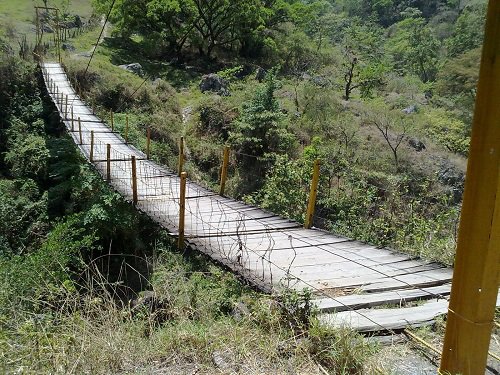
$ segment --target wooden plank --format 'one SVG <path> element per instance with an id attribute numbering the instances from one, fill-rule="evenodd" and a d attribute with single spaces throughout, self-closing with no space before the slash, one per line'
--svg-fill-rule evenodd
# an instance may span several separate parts
<path id="1" fill-rule="evenodd" d="M 353 311 L 346 311 L 334 314 L 324 314 L 319 316 L 319 320 L 324 324 L 331 325 L 336 327 L 347 326 L 360 332 L 368 332 L 387 331 L 404 329 L 409 326 L 416 327 L 432 324 L 437 316 L 444 315 L 447 311 L 449 301 L 443 300 L 427 302 L 420 306 L 406 308 L 388 309 L 364 309 Z"/>
<path id="2" fill-rule="evenodd" d="M 444 285 L 430 288 L 400 290 L 378 293 L 360 294 L 356 294 L 341 296 L 333 298 L 326 298 L 318 299 L 313 301 L 317 307 L 322 312 L 339 312 L 349 310 L 355 310 L 363 308 L 368 308 L 388 304 L 397 304 L 414 301 L 420 299 L 428 299 L 437 298 L 434 296 L 449 296 L 452 285 L 448 283 Z"/>

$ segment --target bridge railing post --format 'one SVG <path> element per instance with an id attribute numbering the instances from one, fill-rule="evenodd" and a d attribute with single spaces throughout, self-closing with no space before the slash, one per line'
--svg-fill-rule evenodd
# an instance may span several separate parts
<path id="1" fill-rule="evenodd" d="M 109 144 L 107 144 L 107 152 L 106 159 L 107 163 L 106 174 L 106 179 L 108 183 L 111 181 L 111 145 Z"/>
<path id="2" fill-rule="evenodd" d="M 65 120 L 69 119 L 68 118 L 68 103 L 69 97 L 68 99 L 68 94 L 66 94 L 65 99 L 65 109 L 64 113 L 65 115 Z"/>
<path id="3" fill-rule="evenodd" d="M 91 131 L 90 151 L 89 156 L 90 162 L 93 162 L 94 150 L 94 131 Z"/>
<path id="4" fill-rule="evenodd" d="M 74 132 L 74 108 L 72 105 L 71 110 L 71 131 Z"/>
<path id="5" fill-rule="evenodd" d="M 126 114 L 126 118 L 125 133 L 125 142 L 128 143 L 129 124 L 129 119 L 128 114 Z"/>
<path id="6" fill-rule="evenodd" d="M 320 160 L 316 159 L 314 163 L 312 180 L 310 190 L 309 200 L 306 214 L 304 226 L 306 229 L 310 229 L 312 227 L 313 221 L 316 202 L 320 171 Z"/>
<path id="7" fill-rule="evenodd" d="M 180 189 L 179 212 L 179 224 L 178 247 L 179 250 L 184 250 L 185 242 L 184 244 L 185 232 L 185 208 L 186 188 L 187 172 L 182 172 L 180 176 Z"/>
<path id="8" fill-rule="evenodd" d="M 82 129 L 81 123 L 81 119 L 82 118 L 78 117 L 78 123 L 79 139 L 80 143 L 78 144 L 82 145 L 83 144 Z"/>
<path id="9" fill-rule="evenodd" d="M 150 155 L 151 137 L 151 131 L 149 127 L 147 129 L 147 134 L 146 151 L 147 158 L 148 160 L 150 159 Z"/>
<path id="10" fill-rule="evenodd" d="M 110 115 L 111 131 L 114 132 L 114 114 L 112 110 L 110 113 Z"/>
<path id="11" fill-rule="evenodd" d="M 137 206 L 138 200 L 138 196 L 137 179 L 136 160 L 136 156 L 132 156 L 131 159 L 132 169 L 131 173 L 132 181 L 132 188 L 133 204 Z"/>
<path id="12" fill-rule="evenodd" d="M 223 152 L 223 161 L 221 170 L 220 185 L 220 189 L 219 193 L 222 197 L 223 196 L 225 192 L 225 188 L 228 172 L 229 158 L 230 148 L 226 145 Z"/>
<path id="13" fill-rule="evenodd" d="M 184 166 L 184 137 L 181 137 L 179 143 L 179 152 L 178 171 L 178 175 L 181 176 Z"/>

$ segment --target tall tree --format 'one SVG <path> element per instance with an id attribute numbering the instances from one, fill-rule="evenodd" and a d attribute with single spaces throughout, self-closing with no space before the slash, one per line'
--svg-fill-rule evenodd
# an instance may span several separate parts
<path id="1" fill-rule="evenodd" d="M 355 22 L 348 27 L 342 43 L 343 57 L 343 61 L 342 68 L 344 99 L 349 101 L 352 91 L 359 88 L 363 97 L 371 96 L 371 90 L 383 83 L 383 76 L 386 69 L 386 65 L 384 61 L 383 38 L 381 30 L 376 25 L 362 25 L 361 23 Z"/>
<path id="2" fill-rule="evenodd" d="M 434 81 L 439 67 L 439 56 L 440 44 L 435 36 L 418 10 L 413 9 L 406 12 L 407 18 L 397 23 L 394 30 L 393 36 L 389 41 L 389 49 L 393 56 L 395 64 L 397 69 L 403 72 L 408 72 L 416 74 L 423 82 Z"/>

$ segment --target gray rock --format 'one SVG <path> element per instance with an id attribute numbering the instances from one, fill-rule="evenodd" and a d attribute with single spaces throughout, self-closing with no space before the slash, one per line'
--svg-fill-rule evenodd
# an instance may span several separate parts
<path id="1" fill-rule="evenodd" d="M 76 50 L 74 46 L 68 43 L 63 43 L 62 45 L 62 49 L 65 51 L 72 52 Z"/>
<path id="2" fill-rule="evenodd" d="M 327 87 L 330 83 L 327 78 L 320 76 L 314 76 L 313 78 L 312 76 L 311 82 L 317 86 L 323 87 Z"/>
<path id="3" fill-rule="evenodd" d="M 242 302 L 238 302 L 233 308 L 231 312 L 231 316 L 237 321 L 242 321 L 245 317 L 250 315 L 250 311 L 246 305 Z"/>
<path id="4" fill-rule="evenodd" d="M 255 79 L 259 81 L 260 82 L 262 82 L 265 78 L 267 74 L 266 70 L 260 67 L 259 67 L 256 72 Z"/>
<path id="5" fill-rule="evenodd" d="M 439 182 L 449 187 L 452 194 L 454 204 L 460 202 L 463 194 L 465 179 L 465 174 L 454 165 L 448 160 L 443 160 L 440 165 L 439 169 L 437 173 L 437 177 Z"/>
<path id="6" fill-rule="evenodd" d="M 230 371 L 234 369 L 234 367 L 231 362 L 232 362 L 230 357 L 227 353 L 220 351 L 214 351 L 212 354 L 212 361 L 214 365 L 218 368 L 223 371 Z"/>
<path id="7" fill-rule="evenodd" d="M 222 96 L 229 96 L 230 94 L 228 87 L 228 82 L 223 78 L 216 74 L 209 74 L 203 76 L 199 86 L 202 93 L 209 91 L 210 92 L 214 92 Z"/>
<path id="8" fill-rule="evenodd" d="M 139 63 L 133 63 L 129 64 L 119 65 L 119 67 L 123 69 L 138 75 L 141 76 L 145 75 L 144 74 L 143 68 L 141 64 Z"/>
<path id="9" fill-rule="evenodd" d="M 408 141 L 409 146 L 416 150 L 418 152 L 420 152 L 426 149 L 426 147 L 424 143 L 418 139 L 416 138 L 409 138 Z"/>
<path id="10" fill-rule="evenodd" d="M 418 110 L 417 106 L 415 105 L 410 105 L 410 106 L 402 110 L 403 113 L 408 114 L 412 114 L 417 112 Z"/>

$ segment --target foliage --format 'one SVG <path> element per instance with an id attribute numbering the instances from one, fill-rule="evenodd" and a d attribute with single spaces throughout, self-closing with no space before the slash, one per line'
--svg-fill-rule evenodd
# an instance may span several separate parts
<path id="1" fill-rule="evenodd" d="M 152 37 L 173 52 L 181 56 L 184 46 L 188 43 L 193 47 L 197 48 L 201 54 L 211 57 L 215 47 L 226 48 L 237 42 L 243 51 L 258 37 L 258 30 L 264 24 L 265 10 L 260 1 L 250 0 L 235 2 L 224 0 L 209 1 L 203 0 L 180 1 L 176 0 L 145 0 L 139 1 L 121 0 L 116 3 L 111 19 L 117 26 L 122 35 L 127 37 L 137 32 L 148 37 Z M 106 13 L 112 3 L 107 0 L 95 0 L 94 5 L 99 12 Z"/>
<path id="2" fill-rule="evenodd" d="M 345 31 L 344 41 L 342 46 L 344 59 L 342 69 L 344 81 L 344 99 L 349 100 L 353 90 L 359 87 L 362 97 L 370 97 L 374 88 L 376 88 L 382 85 L 384 73 L 387 69 L 383 56 L 384 56 L 382 33 L 375 25 L 354 23 Z"/>
<path id="3" fill-rule="evenodd" d="M 468 154 L 470 139 L 470 129 L 461 121 L 452 117 L 446 111 L 437 109 L 424 115 L 427 123 L 427 134 L 434 139 L 443 145 L 452 152 L 461 154 L 466 156 Z"/>
<path id="4" fill-rule="evenodd" d="M 440 46 L 439 42 L 433 34 L 431 29 L 428 26 L 424 18 L 416 16 L 411 16 L 401 21 L 394 26 L 393 36 L 389 40 L 389 50 L 393 57 L 396 69 L 405 72 L 413 73 L 419 76 L 422 81 L 426 82 L 435 80 L 439 65 L 438 55 Z"/>
<path id="5" fill-rule="evenodd" d="M 484 34 L 484 27 L 486 16 L 486 2 L 481 2 L 477 4 L 472 4 L 465 7 L 456 22 L 454 31 L 451 37 L 447 40 L 446 44 L 448 51 L 448 55 L 451 57 L 456 57 L 470 50 L 478 48 L 482 45 Z"/>
<path id="6" fill-rule="evenodd" d="M 275 92 L 279 84 L 276 78 L 276 70 L 267 73 L 265 83 L 256 91 L 252 100 L 243 104 L 240 116 L 232 125 L 229 135 L 229 141 L 238 153 L 238 159 L 242 166 L 253 173 L 259 174 L 266 169 L 266 162 L 273 160 L 276 154 L 288 152 L 294 149 L 295 141 L 293 134 L 289 132 L 284 116 L 280 111 L 279 104 L 275 96 Z M 254 176 L 248 175 L 249 179 L 245 181 L 242 187 L 246 185 L 246 189 L 241 192 L 244 193 L 258 185 L 262 182 Z"/>

